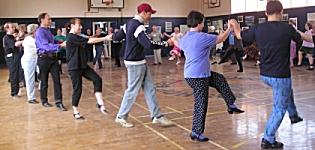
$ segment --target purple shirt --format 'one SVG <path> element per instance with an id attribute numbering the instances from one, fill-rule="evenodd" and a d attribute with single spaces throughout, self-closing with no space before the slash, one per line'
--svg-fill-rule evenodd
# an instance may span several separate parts
<path id="1" fill-rule="evenodd" d="M 216 46 L 217 37 L 218 36 L 200 32 L 188 32 L 187 34 L 180 39 L 179 44 L 180 47 L 184 52 L 186 60 L 185 59 L 184 76 L 186 78 L 206 78 L 211 76 L 210 62 L 209 58 L 210 52 L 210 48 Z"/>
<path id="2" fill-rule="evenodd" d="M 59 44 L 55 44 L 54 41 L 54 37 L 50 31 L 49 28 L 39 27 L 36 32 L 35 35 L 35 42 L 37 51 L 39 54 L 50 53 L 56 53 L 60 47 Z"/>

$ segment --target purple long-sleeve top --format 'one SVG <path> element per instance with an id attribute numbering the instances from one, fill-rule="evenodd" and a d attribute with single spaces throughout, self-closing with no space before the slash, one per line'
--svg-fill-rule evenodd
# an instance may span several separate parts
<path id="1" fill-rule="evenodd" d="M 60 47 L 59 44 L 55 44 L 54 39 L 54 37 L 50 31 L 49 28 L 41 27 L 39 27 L 36 32 L 35 35 L 35 42 L 37 51 L 39 54 L 56 53 Z"/>

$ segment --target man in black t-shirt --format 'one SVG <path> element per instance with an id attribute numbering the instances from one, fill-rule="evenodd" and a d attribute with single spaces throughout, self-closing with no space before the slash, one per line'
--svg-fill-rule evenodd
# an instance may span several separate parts
<path id="1" fill-rule="evenodd" d="M 291 40 L 298 42 L 302 40 L 311 40 L 311 37 L 309 37 L 299 31 L 295 30 L 292 26 L 287 23 L 281 22 L 283 11 L 283 7 L 280 1 L 268 1 L 266 9 L 266 14 L 268 18 L 268 22 L 263 23 L 253 27 L 248 30 L 241 32 L 239 25 L 234 21 L 233 25 L 235 30 L 236 36 L 246 42 L 252 43 L 256 42 L 261 54 L 260 59 L 260 70 L 261 80 L 269 86 L 272 87 L 273 95 L 273 101 L 274 103 L 272 112 L 267 122 L 261 145 L 262 149 L 275 148 L 283 148 L 283 143 L 275 141 L 275 134 L 281 123 L 287 110 L 292 124 L 303 120 L 300 116 L 299 118 L 294 101 L 290 69 L 290 44 Z"/>
<path id="2" fill-rule="evenodd" d="M 72 99 L 73 113 L 75 119 L 84 119 L 84 117 L 80 114 L 78 110 L 78 106 L 82 91 L 82 77 L 84 77 L 90 81 L 93 81 L 94 88 L 94 92 L 97 100 L 96 106 L 101 112 L 105 114 L 106 112 L 102 96 L 102 80 L 100 76 L 91 68 L 87 65 L 88 60 L 88 56 L 86 52 L 86 48 L 87 44 L 102 42 L 106 41 L 111 39 L 111 35 L 105 37 L 99 38 L 86 38 L 81 36 L 81 28 L 82 28 L 81 24 L 80 19 L 76 18 L 70 21 L 71 28 L 70 32 L 67 37 L 67 44 L 66 48 L 67 48 L 66 54 L 68 66 L 69 73 L 72 81 L 73 89 Z"/>

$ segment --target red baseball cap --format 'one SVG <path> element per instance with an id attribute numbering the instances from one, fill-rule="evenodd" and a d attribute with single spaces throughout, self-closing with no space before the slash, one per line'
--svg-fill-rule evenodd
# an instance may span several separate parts
<path id="1" fill-rule="evenodd" d="M 156 12 L 156 10 L 153 10 L 151 6 L 150 5 L 146 3 L 141 3 L 143 4 L 140 4 L 137 8 L 138 13 L 140 13 L 144 11 L 147 12 L 151 12 L 153 14 L 157 13 Z"/>

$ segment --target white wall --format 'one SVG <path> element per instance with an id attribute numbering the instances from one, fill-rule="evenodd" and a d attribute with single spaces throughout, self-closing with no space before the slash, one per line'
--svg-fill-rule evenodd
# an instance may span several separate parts
<path id="1" fill-rule="evenodd" d="M 152 17 L 185 17 L 190 10 L 202 10 L 201 0 L 125 0 L 125 7 L 120 13 L 116 8 L 115 10 L 105 9 L 91 9 L 91 12 L 87 12 L 87 0 L 0 0 L 0 18 L 36 18 L 40 12 L 47 12 L 53 17 L 116 17 L 129 17 L 133 16 L 136 12 L 136 6 L 142 2 L 146 2 L 151 4 L 153 8 L 157 10 L 157 14 Z M 220 0 L 223 1 L 228 1 L 226 0 Z"/>

